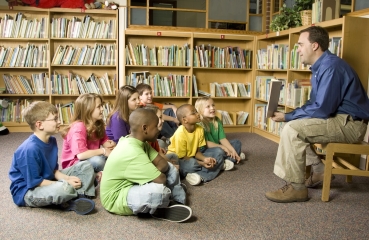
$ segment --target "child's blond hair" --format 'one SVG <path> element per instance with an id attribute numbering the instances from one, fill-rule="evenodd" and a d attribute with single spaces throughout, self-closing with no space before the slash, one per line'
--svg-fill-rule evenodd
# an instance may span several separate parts
<path id="1" fill-rule="evenodd" d="M 200 115 L 201 121 L 202 126 L 204 127 L 205 131 L 209 132 L 211 124 L 213 124 L 216 131 L 218 128 L 218 117 L 215 117 L 211 119 L 208 118 L 203 116 L 204 109 L 206 105 L 207 101 L 211 100 L 211 97 L 206 96 L 204 97 L 198 98 L 195 103 L 195 107 L 196 109 Z"/>
<path id="2" fill-rule="evenodd" d="M 67 135 L 73 123 L 78 121 L 83 122 L 87 130 L 87 135 L 88 139 L 102 139 L 105 135 L 105 125 L 103 120 L 94 121 L 92 118 L 92 114 L 96 107 L 95 101 L 98 97 L 103 105 L 103 100 L 101 95 L 93 93 L 87 93 L 79 96 L 76 100 L 74 106 L 74 113 L 72 119 L 72 123 L 61 131 L 61 134 L 63 138 Z"/>
<path id="3" fill-rule="evenodd" d="M 24 118 L 30 127 L 34 132 L 35 128 L 35 125 L 37 121 L 42 121 L 46 120 L 46 119 L 50 113 L 57 115 L 58 111 L 56 107 L 50 103 L 49 102 L 41 101 L 37 101 L 33 102 L 21 112 Z"/>

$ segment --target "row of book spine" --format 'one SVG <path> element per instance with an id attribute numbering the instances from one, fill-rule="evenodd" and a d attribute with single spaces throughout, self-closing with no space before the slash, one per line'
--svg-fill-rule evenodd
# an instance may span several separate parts
<path id="1" fill-rule="evenodd" d="M 154 66 L 189 66 L 190 50 L 189 44 L 185 44 L 181 47 L 177 45 L 167 46 L 153 46 L 151 49 L 143 44 L 134 46 L 129 42 L 125 47 L 126 65 L 131 65 Z"/>
<path id="2" fill-rule="evenodd" d="M 251 83 L 245 83 L 247 84 L 233 82 L 231 83 L 222 83 L 212 82 L 214 83 L 209 83 L 210 89 L 210 95 L 213 97 L 251 97 Z"/>
<path id="3" fill-rule="evenodd" d="M 285 44 L 272 44 L 267 46 L 267 48 L 258 49 L 256 55 L 257 59 L 257 68 L 260 69 L 277 69 L 286 70 L 288 65 L 289 57 L 289 45 Z"/>
<path id="4" fill-rule="evenodd" d="M 31 104 L 35 100 L 29 99 L 9 99 L 8 102 L 9 104 L 7 108 L 0 109 L 0 122 L 26 122 L 22 115 L 22 111 Z M 74 101 L 66 104 L 60 103 L 55 104 L 58 110 L 58 114 L 60 122 L 64 125 L 72 122 L 74 110 Z M 106 102 L 102 104 L 103 108 L 103 120 L 106 121 L 107 116 L 111 111 L 113 107 L 110 102 Z M 47 102 L 47 99 L 43 100 Z"/>
<path id="5" fill-rule="evenodd" d="M 270 118 L 266 118 L 266 114 L 267 104 L 255 104 L 254 121 L 254 127 L 267 131 L 278 136 L 280 135 L 281 131 L 283 128 L 284 123 L 282 122 L 276 122 L 274 121 Z M 285 111 L 284 107 L 278 106 L 277 111 L 280 112 L 285 112 Z"/>
<path id="6" fill-rule="evenodd" d="M 58 65 L 115 65 L 116 61 L 116 44 L 106 44 L 106 45 L 95 43 L 94 47 L 87 45 L 83 47 L 74 47 L 71 45 L 59 45 L 56 50 L 51 64 Z"/>
<path id="7" fill-rule="evenodd" d="M 71 72 L 67 75 L 59 74 L 55 72 L 51 77 L 51 90 L 52 94 L 59 94 L 72 95 L 88 93 L 95 93 L 103 95 L 114 95 L 117 88 L 116 79 L 116 75 L 114 78 L 110 79 L 107 73 L 99 77 L 92 74 L 86 79 L 80 75 L 71 73 Z"/>
<path id="8" fill-rule="evenodd" d="M 31 74 L 31 79 L 27 79 L 27 77 L 20 75 L 15 75 L 3 74 L 3 78 L 5 83 L 6 88 L 6 92 L 10 94 L 49 94 L 49 90 L 50 82 L 47 73 L 34 73 L 36 74 Z"/>
<path id="9" fill-rule="evenodd" d="M 86 15 L 82 20 L 76 17 L 72 17 L 72 19 L 62 18 L 52 18 L 51 23 L 51 38 L 64 38 L 95 39 L 116 39 L 116 20 L 101 21 L 101 22 L 93 20 L 90 15 Z"/>
<path id="10" fill-rule="evenodd" d="M 47 38 L 47 26 L 48 18 L 44 17 L 37 19 L 27 20 L 23 13 L 19 12 L 13 17 L 7 14 L 2 18 L 0 18 L 0 37 L 5 38 Z"/>
<path id="11" fill-rule="evenodd" d="M 0 109 L 1 114 L 0 119 L 0 121 L 5 122 L 25 122 L 25 121 L 21 113 L 27 107 L 31 104 L 32 100 L 30 99 L 7 99 L 8 101 L 8 106 L 9 107 Z"/>
<path id="12" fill-rule="evenodd" d="M 197 46 L 196 45 L 193 51 L 194 53 L 194 67 L 199 67 L 222 68 L 237 68 L 250 69 L 252 64 L 252 50 L 244 49 L 239 48 L 241 47 L 227 47 L 223 48 L 214 46 L 211 46 L 209 43 L 206 47 L 204 44 Z"/>
<path id="13" fill-rule="evenodd" d="M 172 96 L 181 97 L 189 97 L 191 89 L 192 89 L 191 84 L 191 80 L 190 76 L 184 75 L 169 74 L 168 76 L 161 76 L 158 74 L 153 75 L 148 75 L 144 78 L 145 77 L 139 77 L 133 80 L 131 75 L 126 76 L 126 84 L 136 87 L 138 84 L 143 83 L 148 84 L 151 86 L 154 96 L 163 96 L 168 97 Z"/>
<path id="14" fill-rule="evenodd" d="M 87 79 L 76 74 L 70 73 L 68 75 L 58 74 L 55 72 L 51 75 L 51 79 L 49 78 L 48 73 L 37 73 L 31 74 L 31 79 L 21 75 L 17 75 L 3 74 L 3 81 L 4 79 L 6 93 L 11 94 L 50 94 L 71 95 L 76 95 L 86 93 L 95 93 L 105 95 L 114 95 L 117 88 L 116 75 L 112 80 L 106 72 L 102 77 L 98 77 L 93 74 Z"/>
<path id="15" fill-rule="evenodd" d="M 15 48 L 11 47 L 0 46 L 0 67 L 47 67 L 48 59 L 47 61 L 48 54 L 49 56 L 48 44 L 41 44 L 37 46 L 33 44 L 28 43 L 24 46 L 19 45 Z"/>

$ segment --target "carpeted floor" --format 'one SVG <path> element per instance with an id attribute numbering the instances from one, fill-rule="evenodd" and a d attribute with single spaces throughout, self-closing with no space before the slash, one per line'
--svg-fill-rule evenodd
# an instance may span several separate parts
<path id="1" fill-rule="evenodd" d="M 283 186 L 284 182 L 273 174 L 274 159 L 277 151 L 277 144 L 255 134 L 249 133 L 236 133 L 228 134 L 228 139 L 240 139 L 243 144 L 242 148 L 248 159 L 231 171 L 223 172 L 215 180 L 200 186 L 191 186 L 187 183 L 189 195 L 189 204 L 192 208 L 194 215 L 188 222 L 179 224 L 152 219 L 141 219 L 134 216 L 127 217 L 114 215 L 105 211 L 101 205 L 99 198 L 95 198 L 96 210 L 92 214 L 84 216 L 77 215 L 73 212 L 64 212 L 54 209 L 44 209 L 20 208 L 13 204 L 9 189 L 8 172 L 13 152 L 31 133 L 12 133 L 6 136 L 0 136 L 0 179 L 2 183 L 0 187 L 0 239 L 369 239 L 369 213 L 369 178 L 356 177 L 351 184 L 346 183 L 343 176 L 339 176 L 332 182 L 331 201 L 326 203 L 321 201 L 321 188 L 309 190 L 310 201 L 302 203 L 280 204 L 268 201 L 264 196 L 266 191 L 273 190 Z M 62 145 L 61 137 L 57 136 L 60 149 Z"/>

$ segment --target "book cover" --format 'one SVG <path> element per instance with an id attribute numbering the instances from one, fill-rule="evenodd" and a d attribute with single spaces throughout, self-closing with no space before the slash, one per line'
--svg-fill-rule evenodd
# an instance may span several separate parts
<path id="1" fill-rule="evenodd" d="M 278 111 L 277 110 L 279 99 L 282 83 L 283 82 L 276 79 L 272 79 L 270 82 L 270 88 L 268 104 L 267 103 L 266 117 L 268 118 L 273 116 L 274 112 Z"/>

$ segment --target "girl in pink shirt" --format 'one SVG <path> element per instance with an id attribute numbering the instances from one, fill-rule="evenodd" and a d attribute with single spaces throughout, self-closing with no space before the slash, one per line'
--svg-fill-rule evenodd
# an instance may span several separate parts
<path id="1" fill-rule="evenodd" d="M 115 146 L 116 144 L 112 141 L 108 139 L 105 133 L 105 127 L 103 119 L 103 109 L 102 105 L 103 101 L 100 95 L 92 93 L 87 93 L 79 96 L 76 100 L 74 106 L 74 112 L 72 120 L 72 123 L 61 132 L 63 139 L 63 145 L 61 157 L 61 164 L 63 169 L 71 166 L 80 161 L 89 161 L 93 167 L 95 172 L 99 172 L 103 170 L 107 157 Z"/>

